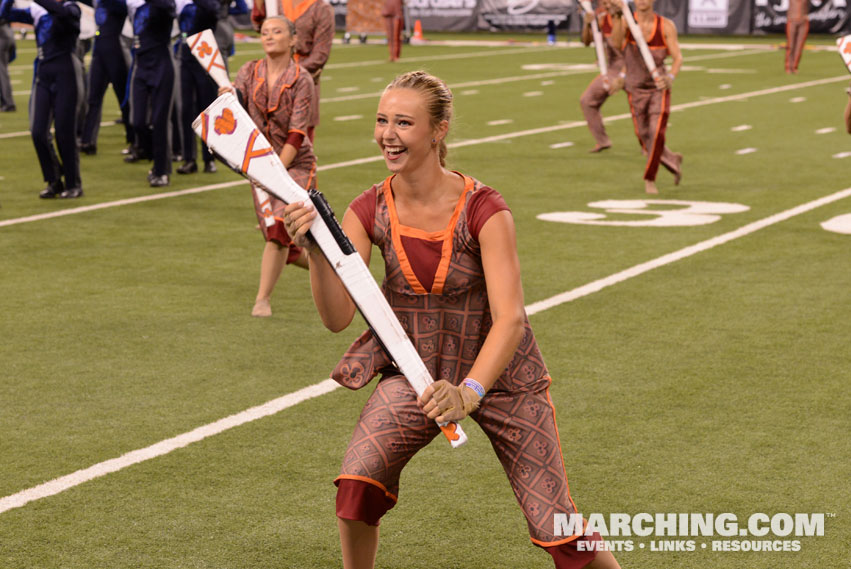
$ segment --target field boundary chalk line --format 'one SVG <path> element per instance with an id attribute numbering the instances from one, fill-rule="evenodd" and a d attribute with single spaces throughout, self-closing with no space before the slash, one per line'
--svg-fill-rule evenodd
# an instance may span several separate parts
<path id="1" fill-rule="evenodd" d="M 341 386 L 329 378 L 291 393 L 177 436 L 125 454 L 0 499 L 0 513 L 23 506 L 32 501 L 54 495 L 99 477 L 160 456 L 230 429 L 274 414 L 305 401 L 331 392 Z M 667 254 L 571 290 L 525 306 L 528 315 L 532 315 L 597 292 L 613 285 L 726 243 L 823 206 L 851 196 L 851 187 L 833 193 L 745 225 L 737 229 Z"/>

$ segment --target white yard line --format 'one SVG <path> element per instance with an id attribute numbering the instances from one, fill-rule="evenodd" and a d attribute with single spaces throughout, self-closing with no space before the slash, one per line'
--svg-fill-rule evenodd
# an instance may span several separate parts
<path id="1" fill-rule="evenodd" d="M 329 378 L 318 383 L 194 430 L 61 477 L 0 499 L 0 513 L 23 506 L 29 502 L 56 494 L 102 476 L 162 455 L 238 426 L 276 413 L 306 400 L 335 390 L 339 386 Z M 571 290 L 531 304 L 526 307 L 527 314 L 532 315 L 591 294 L 634 277 L 705 251 L 823 206 L 851 196 L 851 187 L 751 223 L 735 230 L 673 252 Z M 0 222 L 0 226 L 10 225 L 116 206 L 197 193 L 243 184 L 242 180 L 226 183 L 94 205 Z M 773 88 L 726 97 L 722 97 L 675 106 L 671 110 L 679 110 L 830 83 L 848 80 L 846 75 L 838 77 Z M 450 146 L 465 146 L 583 126 L 585 121 L 576 122 L 456 143 Z M 379 161 L 382 156 L 331 164 L 321 170 Z M 621 120 L 630 116 L 626 114 L 608 120 Z"/>
<path id="2" fill-rule="evenodd" d="M 22 506 L 31 501 L 57 494 L 68 489 L 88 481 L 171 452 L 238 426 L 279 412 L 309 399 L 328 393 L 341 386 L 331 379 L 330 378 L 268 402 L 195 429 L 172 438 L 164 440 L 145 448 L 129 452 L 117 458 L 108 460 L 17 493 L 0 499 L 0 513 Z"/>
<path id="3" fill-rule="evenodd" d="M 526 307 L 527 314 L 531 315 L 588 295 L 652 270 L 683 259 L 753 233 L 757 231 L 823 206 L 851 196 L 851 187 L 748 224 L 737 229 L 651 260 L 569 291 L 532 304 Z"/>
<path id="4" fill-rule="evenodd" d="M 340 386 L 330 378 L 268 402 L 142 449 L 129 452 L 115 459 L 111 459 L 0 499 L 0 513 L 23 506 L 32 501 L 51 496 L 91 480 L 147 460 L 153 459 L 238 426 L 272 415 L 307 400 L 333 391 Z M 637 265 L 625 270 L 538 302 L 525 306 L 526 311 L 529 316 L 589 295 L 634 277 L 705 251 L 823 206 L 851 196 L 851 187 L 748 224 L 740 228 Z"/>
<path id="5" fill-rule="evenodd" d="M 449 85 L 450 89 L 454 91 L 458 89 L 489 85 L 497 85 L 512 82 L 554 78 L 596 72 L 596 68 L 590 68 L 586 70 L 578 69 L 512 76 L 493 79 L 464 82 Z M 768 53 L 764 50 L 750 50 L 718 54 L 707 54 L 696 56 L 684 57 L 684 62 L 690 62 L 711 59 L 718 59 Z M 325 104 L 364 99 L 376 99 L 381 96 L 383 91 L 321 98 L 320 103 Z M 457 59 L 460 54 L 449 56 L 438 56 L 418 58 L 412 58 L 405 61 L 425 61 L 437 59 Z M 0 139 L 12 138 L 31 135 L 29 131 L 19 131 L 0 134 Z M 521 50 L 508 50 L 501 52 L 493 52 L 484 55 L 502 54 L 535 51 L 545 51 L 544 47 L 539 50 L 526 48 Z M 100 124 L 102 128 L 117 125 L 114 121 L 106 121 Z M 339 66 L 349 66 L 349 64 L 339 64 Z M 358 65 L 370 62 L 357 62 Z M 467 57 L 478 56 L 476 53 Z M 326 69 L 333 68 L 330 64 Z M 16 94 L 22 93 L 16 90 Z"/>
<path id="6" fill-rule="evenodd" d="M 0 221 L 0 227 L 9 226 L 87 212 L 95 210 L 199 193 L 237 186 L 248 182 L 242 180 L 222 183 L 158 194 L 149 195 L 63 210 L 19 218 L 13 218 Z M 836 77 L 771 88 L 722 97 L 711 98 L 672 106 L 670 111 L 675 112 L 709 105 L 740 100 L 803 88 L 838 82 L 847 80 L 847 74 Z M 572 122 L 474 139 L 459 141 L 449 144 L 448 148 L 455 148 L 502 141 L 525 136 L 530 136 L 585 126 L 585 121 L 572 121 Z M 324 165 L 317 168 L 318 172 L 376 162 L 383 160 L 381 154 L 370 157 L 356 159 Z M 622 114 L 605 117 L 604 122 L 608 123 L 632 118 L 628 112 Z"/>

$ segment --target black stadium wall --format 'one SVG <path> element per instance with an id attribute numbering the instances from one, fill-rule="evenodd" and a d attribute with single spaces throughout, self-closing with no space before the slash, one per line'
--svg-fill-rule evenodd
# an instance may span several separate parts
<path id="1" fill-rule="evenodd" d="M 549 21 L 553 21 L 559 30 L 577 33 L 581 24 L 581 14 L 576 0 L 406 0 L 406 10 L 410 23 L 419 19 L 425 31 L 474 31 L 479 30 L 502 31 L 544 30 Z M 785 30 L 788 0 L 655 0 L 656 11 L 672 20 L 682 34 L 755 35 L 769 33 L 781 33 Z M 851 33 L 851 21 L 848 8 L 848 0 L 809 0 L 810 34 L 836 34 Z M 335 11 L 337 28 L 345 30 L 346 0 L 329 0 Z"/>

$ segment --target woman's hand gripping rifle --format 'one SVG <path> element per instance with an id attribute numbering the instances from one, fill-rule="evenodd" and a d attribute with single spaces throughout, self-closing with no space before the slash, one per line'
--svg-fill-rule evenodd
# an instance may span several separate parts
<path id="1" fill-rule="evenodd" d="M 256 127 L 233 93 L 228 92 L 220 96 L 193 122 L 193 129 L 214 152 L 235 170 L 285 203 L 311 201 L 318 214 L 310 229 L 309 234 L 342 282 L 355 304 L 390 357 L 420 398 L 433 381 L 430 374 L 363 260 L 343 231 L 323 195 L 316 190 L 306 191 L 293 181 L 270 144 Z M 466 443 L 466 435 L 457 422 L 437 423 L 454 448 Z"/>

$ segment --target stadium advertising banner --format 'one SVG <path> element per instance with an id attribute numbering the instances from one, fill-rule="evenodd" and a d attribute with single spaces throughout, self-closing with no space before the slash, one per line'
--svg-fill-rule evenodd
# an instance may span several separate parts
<path id="1" fill-rule="evenodd" d="M 575 9 L 573 0 L 479 0 L 479 29 L 502 30 L 545 29 L 549 21 L 553 21 L 557 27 L 567 27 L 570 15 Z"/>
<path id="2" fill-rule="evenodd" d="M 477 0 L 405 0 L 409 16 L 412 21 L 420 20 L 424 29 L 428 30 L 453 31 L 467 31 L 476 29 L 477 15 Z"/>
<path id="3" fill-rule="evenodd" d="M 727 27 L 728 23 L 728 0 L 690 0 L 689 4 L 688 23 L 689 27 L 702 28 L 718 28 L 723 29 Z"/>
<path id="4" fill-rule="evenodd" d="M 753 0 L 689 0 L 688 11 L 688 23 L 687 32 L 692 33 L 701 33 L 747 35 L 751 30 L 752 8 Z"/>
<path id="5" fill-rule="evenodd" d="M 809 9 L 810 33 L 826 33 L 831 34 L 840 33 L 849 28 L 849 18 L 847 0 L 810 0 Z M 753 32 L 758 33 L 785 33 L 789 0 L 755 0 L 754 11 L 754 21 Z"/>

